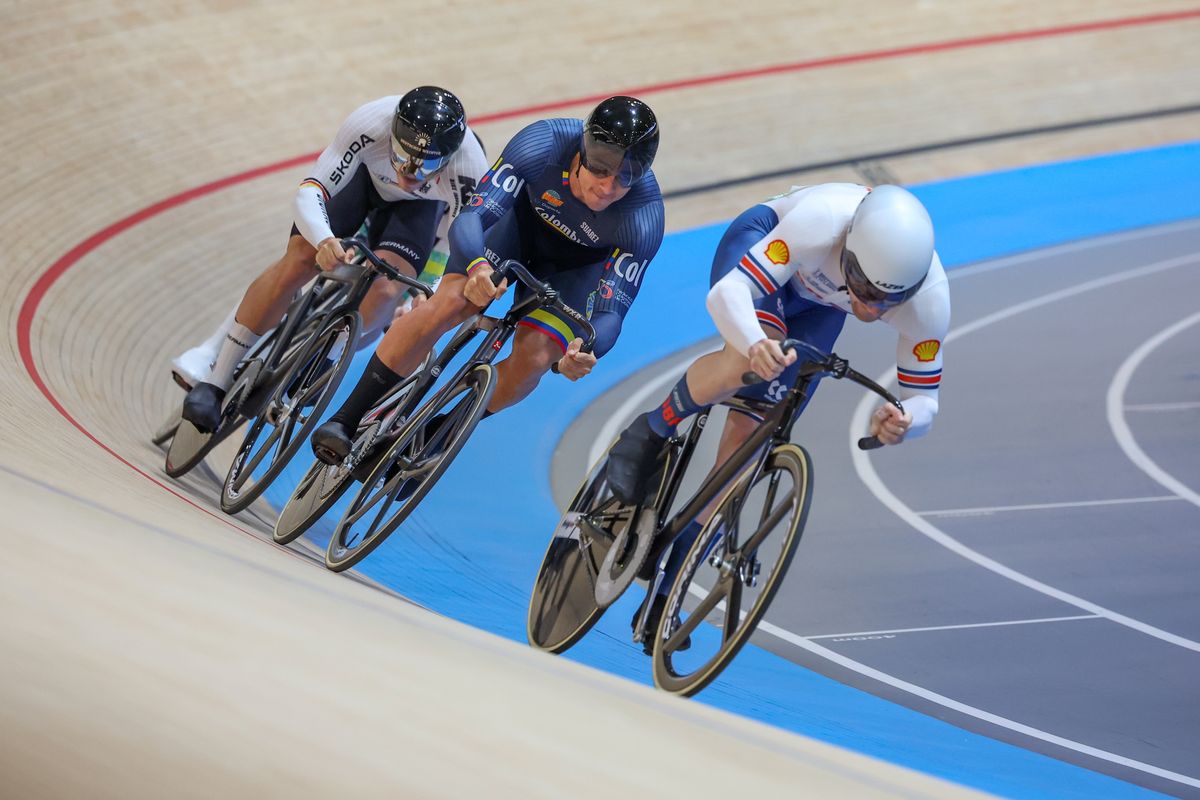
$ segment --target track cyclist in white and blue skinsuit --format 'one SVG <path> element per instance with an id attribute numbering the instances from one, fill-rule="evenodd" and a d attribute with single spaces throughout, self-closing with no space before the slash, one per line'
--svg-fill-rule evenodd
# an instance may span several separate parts
<path id="1" fill-rule="evenodd" d="M 848 314 L 864 322 L 882 321 L 897 331 L 897 374 L 904 413 L 885 403 L 872 414 L 870 432 L 888 446 L 927 434 L 936 415 L 943 360 L 942 345 L 950 323 L 950 301 L 947 279 L 934 247 L 933 225 L 926 210 L 912 194 L 897 186 L 883 185 L 873 190 L 857 184 L 835 183 L 795 188 L 743 212 L 725 231 L 714 258 L 707 307 L 726 344 L 723 350 L 700 357 L 657 408 L 636 418 L 610 450 L 607 476 L 615 495 L 626 504 L 641 501 L 662 445 L 686 417 L 734 395 L 777 402 L 796 379 L 797 353 L 783 353 L 779 343 L 785 337 L 803 340 L 830 353 Z M 652 605 L 649 623 L 654 630 L 663 612 L 665 596 L 705 518 L 694 520 L 676 541 L 666 566 L 667 574 Z M 731 410 L 719 443 L 717 464 L 721 464 L 748 438 L 760 420 Z M 741 379 L 746 371 L 754 371 L 764 382 L 746 388 Z"/>
<path id="2" fill-rule="evenodd" d="M 349 453 L 352 436 L 363 415 L 393 386 L 416 369 L 438 338 L 503 295 L 508 283 L 492 286 L 493 268 L 510 258 L 523 263 L 533 275 L 553 285 L 567 305 L 586 313 L 597 334 L 592 353 L 581 351 L 582 339 L 569 319 L 552 310 L 536 310 L 521 320 L 510 357 L 497 364 L 498 380 L 487 415 L 519 402 L 535 388 L 544 373 L 552 368 L 573 381 L 585 376 L 615 342 L 664 234 L 664 210 L 660 189 L 650 168 L 659 142 L 658 124 L 650 108 L 635 98 L 619 96 L 602 101 L 586 119 L 547 119 L 530 124 L 516 135 L 481 180 L 476 194 L 450 228 L 451 255 L 445 275 L 433 297 L 391 326 L 349 398 L 311 437 L 315 454 L 326 463 L 337 464 Z M 520 286 L 517 300 L 528 290 Z"/>

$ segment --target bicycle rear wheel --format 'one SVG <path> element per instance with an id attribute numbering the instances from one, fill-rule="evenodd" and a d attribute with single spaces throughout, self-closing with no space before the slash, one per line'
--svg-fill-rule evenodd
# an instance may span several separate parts
<path id="1" fill-rule="evenodd" d="M 326 554 L 326 567 L 339 572 L 353 567 L 369 554 L 403 523 L 452 462 L 481 418 L 495 389 L 496 373 L 491 364 L 479 364 L 431 399 L 404 428 L 395 441 L 371 471 L 331 537 Z M 425 428 L 435 417 L 440 419 L 435 430 Z"/>
<path id="2" fill-rule="evenodd" d="M 151 442 L 156 446 L 169 448 L 169 443 L 182 421 L 181 412 L 181 406 L 176 406 L 172 411 L 169 416 L 156 430 L 152 436 Z"/>
<path id="3" fill-rule="evenodd" d="M 221 492 L 221 508 L 228 513 L 236 513 L 248 507 L 281 473 L 317 423 L 344 376 L 354 354 L 362 319 L 357 311 L 349 311 L 325 323 L 302 347 L 278 381 L 264 407 L 250 424 L 242 443 L 228 470 Z M 332 362 L 329 356 L 341 342 L 341 351 Z"/>
<path id="4" fill-rule="evenodd" d="M 234 381 L 223 403 L 222 421 L 212 434 L 199 432 L 189 421 L 182 420 L 176 425 L 165 424 L 155 433 L 154 444 L 163 444 L 170 438 L 163 470 L 171 477 L 180 477 L 196 466 L 222 441 L 235 431 L 246 417 L 257 416 L 265 391 L 258 381 L 266 363 L 285 363 L 290 356 L 309 339 L 321 323 L 323 311 L 331 308 L 341 300 L 345 292 L 344 285 L 318 279 L 315 285 L 294 301 L 283 321 L 251 348 L 237 368 Z M 284 343 L 280 341 L 289 326 L 288 320 L 295 314 L 303 314 L 295 332 Z M 285 348 L 279 358 L 272 360 L 272 354 L 281 346 Z"/>
<path id="5" fill-rule="evenodd" d="M 419 393 L 414 394 L 420 373 L 414 373 L 384 399 L 359 427 L 349 456 L 341 464 L 329 465 L 315 459 L 280 512 L 271 536 L 277 544 L 288 544 L 301 536 L 335 504 L 353 484 L 357 470 L 368 468 L 370 460 L 389 446 L 388 436 L 403 424 L 405 415 L 419 399 Z"/>
<path id="6" fill-rule="evenodd" d="M 783 581 L 801 537 L 812 499 L 812 462 L 805 449 L 787 443 L 771 450 L 760 473 L 751 481 L 746 473 L 727 490 L 714 514 L 691 547 L 670 590 L 655 638 L 652 658 L 655 686 L 683 697 L 697 693 L 718 676 L 750 638 Z M 689 636 L 693 642 L 685 654 L 678 649 Z M 706 619 L 716 630 L 699 628 Z M 690 596 L 698 602 L 686 602 Z"/>
<path id="7" fill-rule="evenodd" d="M 596 624 L 610 603 L 597 603 L 596 586 L 605 570 L 605 563 L 614 561 L 609 554 L 614 547 L 630 541 L 629 537 L 642 524 L 654 527 L 653 510 L 638 513 L 638 508 L 623 505 L 611 494 L 606 477 L 607 457 L 600 459 L 585 479 L 555 530 L 538 572 L 531 595 L 527 618 L 527 639 L 532 646 L 553 653 L 561 653 L 571 647 Z"/>
<path id="8" fill-rule="evenodd" d="M 164 470 L 170 477 L 177 478 L 190 471 L 226 438 L 236 430 L 243 420 L 240 409 L 248 395 L 252 394 L 263 365 L 262 360 L 254 359 L 243 364 L 240 372 L 223 403 L 221 421 L 212 433 L 200 432 L 191 422 L 181 419 L 173 434 L 165 457 Z"/>

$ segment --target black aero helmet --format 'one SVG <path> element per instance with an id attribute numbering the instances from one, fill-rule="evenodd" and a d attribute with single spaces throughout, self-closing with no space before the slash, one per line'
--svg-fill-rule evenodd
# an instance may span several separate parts
<path id="1" fill-rule="evenodd" d="M 659 131 L 655 115 L 647 105 L 636 98 L 625 96 L 614 96 L 603 101 L 595 108 L 584 122 L 581 140 L 581 164 L 598 177 L 616 176 L 621 185 L 628 187 L 639 180 L 649 171 L 659 145 Z"/>
<path id="2" fill-rule="evenodd" d="M 426 175 L 436 172 L 460 147 L 466 131 L 465 114 L 462 104 L 453 93 L 435 86 L 422 86 L 411 90 L 400 99 L 394 114 L 392 125 L 393 162 L 400 170 L 407 164 L 411 173 L 419 172 Z"/>

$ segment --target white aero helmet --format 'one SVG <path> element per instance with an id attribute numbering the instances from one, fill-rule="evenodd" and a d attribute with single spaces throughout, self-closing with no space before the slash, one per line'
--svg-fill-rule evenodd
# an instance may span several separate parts
<path id="1" fill-rule="evenodd" d="M 903 188 L 892 185 L 881 185 L 868 192 L 857 208 L 848 229 L 841 262 L 847 286 L 857 299 L 868 305 L 887 308 L 904 302 L 918 291 L 930 267 L 934 250 L 933 226 L 929 214 L 917 198 Z"/>

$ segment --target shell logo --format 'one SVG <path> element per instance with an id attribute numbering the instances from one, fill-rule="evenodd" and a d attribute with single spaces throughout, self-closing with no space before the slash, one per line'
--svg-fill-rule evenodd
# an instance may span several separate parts
<path id="1" fill-rule="evenodd" d="M 768 244 L 765 250 L 768 259 L 774 264 L 779 265 L 786 264 L 790 258 L 789 250 L 786 243 L 783 240 L 777 239 Z"/>
<path id="2" fill-rule="evenodd" d="M 940 341 L 931 339 L 920 342 L 915 345 L 912 352 L 920 362 L 928 362 L 933 361 L 940 349 Z"/>

